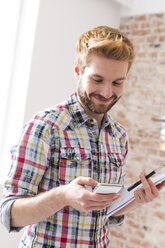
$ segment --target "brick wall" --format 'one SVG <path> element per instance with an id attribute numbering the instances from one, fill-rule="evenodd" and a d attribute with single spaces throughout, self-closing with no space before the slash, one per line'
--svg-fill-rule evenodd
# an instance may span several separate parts
<path id="1" fill-rule="evenodd" d="M 121 30 L 129 36 L 133 42 L 136 50 L 136 59 L 126 82 L 125 92 L 120 102 L 111 111 L 112 116 L 119 122 L 125 126 L 129 136 L 129 153 L 127 161 L 126 178 L 126 185 L 130 185 L 135 181 L 142 170 L 149 172 L 153 169 L 165 163 L 165 152 L 159 152 L 160 123 L 152 121 L 151 118 L 156 116 L 160 117 L 165 115 L 165 14 L 154 14 L 130 17 L 126 17 L 121 20 Z M 127 214 L 124 224 L 120 227 L 115 227 L 111 228 L 111 248 L 165 248 L 165 190 L 163 189 L 159 198 L 154 201 Z"/>

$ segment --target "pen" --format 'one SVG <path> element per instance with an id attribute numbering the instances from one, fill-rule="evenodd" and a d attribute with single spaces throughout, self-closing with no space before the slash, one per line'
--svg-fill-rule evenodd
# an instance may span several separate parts
<path id="1" fill-rule="evenodd" d="M 148 174 L 147 174 L 145 178 L 147 179 L 151 177 L 153 175 L 157 173 L 155 172 L 159 170 L 164 167 L 163 166 L 165 166 L 165 165 L 164 165 L 160 167 L 159 167 Z M 130 191 L 135 188 L 142 183 L 140 179 L 139 181 L 138 181 L 128 188 L 127 190 Z"/>

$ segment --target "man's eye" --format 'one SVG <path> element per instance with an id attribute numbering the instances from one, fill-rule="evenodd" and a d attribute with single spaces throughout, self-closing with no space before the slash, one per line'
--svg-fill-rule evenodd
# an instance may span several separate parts
<path id="1" fill-rule="evenodd" d="M 97 83 L 101 83 L 102 81 L 102 79 L 93 79 L 95 83 L 96 82 Z"/>
<path id="2" fill-rule="evenodd" d="M 120 86 L 122 83 L 123 82 L 119 82 L 115 81 L 112 83 L 117 86 Z"/>

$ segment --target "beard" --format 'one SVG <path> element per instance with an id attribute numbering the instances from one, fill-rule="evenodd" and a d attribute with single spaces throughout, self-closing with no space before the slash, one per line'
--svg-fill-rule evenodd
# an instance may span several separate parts
<path id="1" fill-rule="evenodd" d="M 77 90 L 78 95 L 80 100 L 85 106 L 86 107 L 92 112 L 96 114 L 104 114 L 108 112 L 117 102 L 121 97 L 122 96 L 117 97 L 117 95 L 113 94 L 109 99 L 105 98 L 99 94 L 95 93 L 94 92 L 89 94 L 89 97 L 87 94 L 82 88 L 81 83 L 80 83 Z M 101 100 L 107 100 L 112 101 L 108 104 L 101 103 L 99 104 L 95 104 L 92 100 L 93 95 L 95 98 L 95 96 Z"/>

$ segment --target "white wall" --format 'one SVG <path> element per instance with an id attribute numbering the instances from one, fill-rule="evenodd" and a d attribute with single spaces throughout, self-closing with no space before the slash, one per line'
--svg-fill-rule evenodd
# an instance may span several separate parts
<path id="1" fill-rule="evenodd" d="M 47 107 L 58 103 L 66 99 L 76 87 L 76 83 L 74 79 L 73 72 L 75 49 L 75 45 L 78 38 L 81 33 L 86 31 L 91 28 L 100 25 L 109 25 L 115 27 L 119 27 L 120 19 L 120 4 L 112 0 L 59 0 L 41 0 L 35 43 L 31 72 L 30 80 L 27 98 L 27 102 L 25 114 L 25 121 L 29 120 L 33 114 Z"/>
<path id="2" fill-rule="evenodd" d="M 25 121 L 29 120 L 34 113 L 44 108 L 64 100 L 75 89 L 76 85 L 73 75 L 73 71 L 75 46 L 77 39 L 81 33 L 97 25 L 109 25 L 114 27 L 118 27 L 120 22 L 120 5 L 112 0 L 45 0 L 41 0 L 39 12 L 37 28 L 33 55 L 27 99 L 25 115 Z M 18 233 L 12 233 L 8 234 L 4 227 L 0 225 L 0 247 L 9 248 L 17 248 L 22 232 Z M 0 196 L 2 189 L 0 184 L 0 186 Z"/>
<path id="3" fill-rule="evenodd" d="M 121 15 L 124 16 L 139 15 L 143 14 L 160 13 L 165 12 L 165 1 L 163 0 L 132 0 L 132 8 L 130 8 L 122 7 Z"/>

